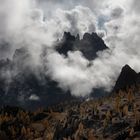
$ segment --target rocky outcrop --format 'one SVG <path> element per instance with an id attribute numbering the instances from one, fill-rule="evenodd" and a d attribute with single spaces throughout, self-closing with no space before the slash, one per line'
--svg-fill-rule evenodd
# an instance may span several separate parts
<path id="1" fill-rule="evenodd" d="M 69 33 L 65 32 L 63 37 L 61 41 L 60 41 L 56 47 L 57 51 L 61 54 L 68 55 L 66 54 L 70 51 L 81 51 L 83 53 L 84 57 L 88 59 L 88 60 L 92 60 L 96 58 L 97 57 L 97 53 L 98 51 L 102 51 L 108 48 L 105 44 L 103 40 L 95 33 L 89 34 L 90 33 L 85 33 L 82 39 L 81 40 L 78 34 L 76 37 L 72 35 L 68 32 Z"/>
<path id="2" fill-rule="evenodd" d="M 140 74 L 136 73 L 129 65 L 125 65 L 122 69 L 120 74 L 118 78 L 114 87 L 113 91 L 118 91 L 120 89 L 126 89 L 124 88 L 128 87 L 132 85 L 135 85 L 139 83 L 140 75 Z"/>

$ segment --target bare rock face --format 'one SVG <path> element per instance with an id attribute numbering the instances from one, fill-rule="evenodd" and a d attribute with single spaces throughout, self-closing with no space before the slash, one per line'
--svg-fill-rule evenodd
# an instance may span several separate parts
<path id="1" fill-rule="evenodd" d="M 129 65 L 125 65 L 122 69 L 120 74 L 118 78 L 114 87 L 113 91 L 116 91 L 120 89 L 124 89 L 128 86 L 135 85 L 139 82 L 138 80 L 140 76 L 139 75 L 139 74 L 134 71 Z"/>
<path id="2" fill-rule="evenodd" d="M 85 33 L 82 39 L 79 38 L 79 35 L 77 35 L 77 37 L 74 36 L 69 33 L 65 32 L 62 40 L 59 42 L 58 43 L 57 48 L 56 46 L 57 51 L 61 54 L 68 55 L 66 54 L 70 51 L 81 51 L 83 53 L 84 57 L 88 59 L 88 60 L 92 60 L 96 58 L 97 57 L 97 53 L 98 51 L 102 51 L 106 49 L 108 49 L 108 48 L 105 44 L 103 40 L 95 33 L 89 34 L 90 33 Z"/>

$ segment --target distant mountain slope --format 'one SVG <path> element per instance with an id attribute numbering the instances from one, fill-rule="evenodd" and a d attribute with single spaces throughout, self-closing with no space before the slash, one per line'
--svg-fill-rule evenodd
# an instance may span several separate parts
<path id="1" fill-rule="evenodd" d="M 13 60 L 0 60 L 0 105 L 14 105 L 21 106 L 25 108 L 35 108 L 41 106 L 45 107 L 46 106 L 59 103 L 61 102 L 68 101 L 72 99 L 76 99 L 73 97 L 69 91 L 64 91 L 60 88 L 58 87 L 58 83 L 52 80 L 42 72 L 44 71 L 40 69 L 33 70 L 30 66 L 31 65 L 30 58 L 30 54 L 26 48 L 22 46 L 22 48 L 16 50 L 13 56 Z M 57 44 L 56 48 L 58 52 L 67 55 L 67 52 L 71 50 L 72 51 L 78 50 L 82 52 L 85 57 L 90 60 L 95 58 L 97 55 L 96 56 L 97 51 L 107 49 L 106 45 L 105 45 L 103 40 L 95 33 L 90 34 L 88 33 L 84 34 L 83 39 L 80 40 L 79 36 L 77 34 L 77 37 L 73 36 L 69 33 L 65 32 L 63 37 L 62 40 L 58 41 Z M 39 71 L 40 72 L 36 75 L 35 71 Z"/>
<path id="2" fill-rule="evenodd" d="M 52 80 L 48 77 L 40 70 L 39 75 L 41 76 L 36 75 L 36 73 L 32 71 L 32 70 L 28 64 L 29 63 L 25 63 L 25 61 L 29 61 L 30 56 L 25 48 L 21 48 L 16 50 L 12 60 L 6 59 L 8 60 L 0 60 L 0 106 L 4 105 L 21 106 L 25 108 L 31 109 L 41 107 L 45 107 L 49 105 L 53 105 L 64 101 L 73 99 L 73 98 L 70 93 L 70 92 L 63 91 L 62 89 L 58 87 L 58 83 Z"/>
<path id="3" fill-rule="evenodd" d="M 71 95 L 70 91 L 64 91 L 60 88 L 58 87 L 58 83 L 52 80 L 48 77 L 40 70 L 39 77 L 37 76 L 29 66 L 28 63 L 23 63 L 30 60 L 30 56 L 25 48 L 21 48 L 16 50 L 12 60 L 6 59 L 8 60 L 0 60 L 0 105 L 6 105 L 4 104 L 12 105 L 16 105 L 21 106 L 27 108 L 32 108 L 42 106 L 46 106 L 59 103 L 64 101 L 68 101 L 76 98 Z M 70 34 L 65 32 L 62 40 L 58 42 L 57 46 L 56 47 L 59 52 L 59 53 L 63 53 L 65 56 L 69 50 L 73 51 L 78 50 L 82 51 L 83 55 L 88 59 L 90 60 L 95 58 L 96 57 L 96 53 L 97 51 L 107 49 L 107 48 L 102 39 L 98 37 L 96 33 L 90 34 L 86 33 L 80 41 L 79 36 L 75 37 Z M 126 65 L 122 68 L 122 70 L 119 76 L 113 89 L 113 91 L 117 91 L 120 89 L 124 89 L 128 86 L 134 85 L 140 83 L 140 73 L 136 73 L 130 66 Z M 95 97 L 94 98 L 106 95 L 107 93 L 103 91 L 105 90 L 103 89 L 94 89 L 94 94 L 92 91 L 91 96 L 91 97 Z"/>

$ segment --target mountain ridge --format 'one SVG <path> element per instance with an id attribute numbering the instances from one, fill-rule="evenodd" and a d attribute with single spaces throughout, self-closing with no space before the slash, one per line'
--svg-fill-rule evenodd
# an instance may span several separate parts
<path id="1" fill-rule="evenodd" d="M 71 91 L 65 91 L 63 90 L 59 87 L 57 82 L 52 80 L 47 76 L 45 76 L 41 70 L 39 74 L 40 78 L 38 78 L 38 77 L 29 66 L 28 64 L 25 65 L 24 61 L 28 61 L 29 58 L 30 60 L 30 56 L 25 48 L 21 48 L 16 50 L 14 55 L 13 56 L 13 60 L 8 59 L 4 60 L 0 60 L 0 105 L 14 105 L 21 106 L 25 108 L 32 108 L 36 107 L 47 106 L 59 103 L 68 100 L 66 101 L 72 100 L 77 98 L 72 96 L 70 92 Z M 79 50 L 81 51 L 84 44 L 85 43 L 90 43 L 89 48 L 92 47 L 91 44 L 92 41 L 96 40 L 95 43 L 96 44 L 98 40 L 102 40 L 103 45 L 104 43 L 105 42 L 95 33 L 90 34 L 86 32 L 81 40 L 78 34 L 76 37 L 68 33 L 65 32 L 63 38 L 58 43 L 62 48 L 67 46 L 67 44 L 70 48 L 71 46 L 71 42 L 74 46 L 71 47 L 81 46 Z M 129 86 L 134 84 L 139 81 L 140 81 L 140 73 L 136 73 L 131 67 L 127 65 L 122 68 L 122 71 L 119 76 L 113 89 L 113 91 L 117 91 L 122 88 L 126 88 L 126 86 Z M 90 97 L 97 98 L 102 97 L 106 95 L 109 95 L 101 88 L 97 89 L 94 89 L 91 94 Z M 93 53 L 95 54 L 89 54 L 89 56 L 92 55 L 92 58 L 87 58 L 90 60 L 96 58 L 96 53 L 98 49 L 97 47 L 97 50 Z M 67 48 L 61 53 L 66 53 L 67 56 L 67 52 L 71 49 Z M 89 52 L 89 49 L 86 53 L 83 49 L 83 53 L 85 57 Z M 100 49 L 107 49 L 106 45 Z M 75 52 L 75 49 L 70 50 Z M 11 72 L 11 75 L 9 75 L 9 72 Z M 83 41 L 83 46 L 81 45 Z M 68 40 L 67 42 L 65 41 Z M 34 99 L 32 98 L 35 97 Z"/>
<path id="2" fill-rule="evenodd" d="M 62 40 L 59 41 L 61 42 L 56 45 L 56 50 L 61 54 L 65 54 L 63 55 L 67 56 L 68 51 L 80 51 L 82 52 L 84 57 L 89 60 L 92 60 L 96 58 L 97 57 L 97 53 L 98 51 L 102 51 L 106 49 L 108 49 L 108 48 L 105 44 L 103 40 L 96 34 L 98 33 L 86 33 L 84 34 L 82 39 L 81 40 L 78 33 L 77 36 L 72 36 L 70 32 L 64 32 L 64 34 Z"/>
<path id="3" fill-rule="evenodd" d="M 71 95 L 70 91 L 65 91 L 63 90 L 59 87 L 57 82 L 50 79 L 48 75 L 47 77 L 39 67 L 36 71 L 39 72 L 37 76 L 35 71 L 34 70 L 34 69 L 30 67 L 30 57 L 31 57 L 26 47 L 22 47 L 20 48 L 15 50 L 15 52 L 12 60 L 8 59 L 4 60 L 0 60 L 0 104 L 3 105 L 3 104 L 8 105 L 15 105 L 22 106 L 25 108 L 44 106 L 55 104 L 62 102 L 66 100 L 77 99 Z M 64 32 L 63 38 L 59 41 L 57 43 L 65 55 L 66 55 L 68 51 L 74 51 L 78 50 L 83 52 L 84 56 L 94 56 L 89 58 L 90 59 L 94 59 L 96 56 L 97 58 L 96 53 L 97 51 L 107 49 L 106 45 L 105 45 L 103 40 L 95 33 L 90 34 L 86 32 L 81 40 L 78 34 L 76 37 L 72 35 L 71 34 L 70 32 Z M 91 55 L 89 50 L 83 49 L 85 44 L 86 44 L 88 48 L 88 43 L 90 50 L 93 46 L 94 48 Z M 102 48 L 100 49 L 98 44 L 102 44 Z M 95 50 L 96 47 L 96 52 Z M 35 97 L 34 99 L 32 98 Z"/>

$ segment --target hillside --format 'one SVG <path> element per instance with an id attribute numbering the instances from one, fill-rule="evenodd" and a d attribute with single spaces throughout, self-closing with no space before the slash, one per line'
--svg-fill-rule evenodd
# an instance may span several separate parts
<path id="1" fill-rule="evenodd" d="M 140 138 L 140 87 L 138 88 L 130 88 L 125 91 L 120 90 L 118 94 L 114 96 L 95 100 L 82 101 L 80 102 L 74 101 L 62 103 L 55 106 L 52 106 L 45 109 L 41 108 L 34 112 L 26 111 L 20 108 L 10 107 L 3 107 L 0 111 L 0 122 L 1 126 L 0 130 L 0 139 L 3 140 L 46 140 L 97 140 L 101 139 L 106 140 L 135 140 Z"/>

